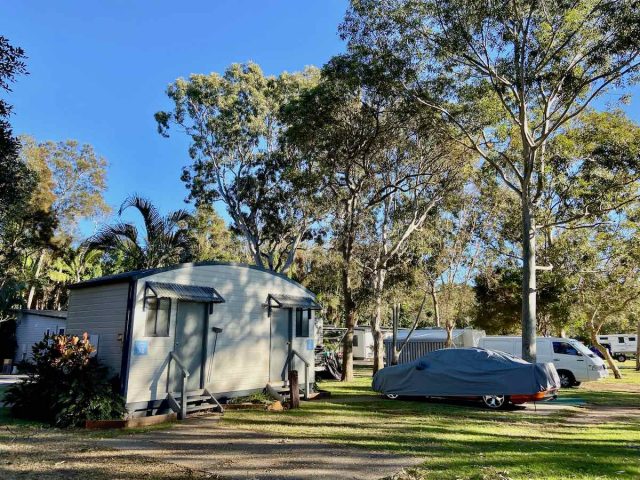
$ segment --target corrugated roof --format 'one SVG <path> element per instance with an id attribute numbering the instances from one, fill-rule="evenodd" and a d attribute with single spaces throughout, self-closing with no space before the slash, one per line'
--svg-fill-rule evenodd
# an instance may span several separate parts
<path id="1" fill-rule="evenodd" d="M 411 336 L 410 342 L 418 342 L 422 341 L 427 342 L 441 342 L 446 341 L 447 335 L 446 330 L 433 328 L 435 329 L 416 329 Z M 409 333 L 409 330 L 399 330 L 398 332 L 397 339 L 401 341 L 405 339 Z M 454 339 L 462 335 L 464 331 L 463 329 L 454 329 L 452 332 L 452 338 Z M 392 342 L 391 337 L 384 339 L 385 342 Z"/>
<path id="2" fill-rule="evenodd" d="M 152 290 L 158 298 L 172 298 L 180 300 L 193 301 L 198 301 L 212 303 L 222 303 L 225 301 L 215 289 L 211 287 L 158 282 L 146 282 L 146 287 Z"/>
<path id="3" fill-rule="evenodd" d="M 67 311 L 51 310 L 24 309 L 20 309 L 20 313 L 24 314 L 37 315 L 45 317 L 67 319 Z"/>
<path id="4" fill-rule="evenodd" d="M 175 270 L 183 268 L 203 266 L 223 266 L 240 267 L 265 272 L 280 278 L 304 290 L 312 296 L 315 294 L 299 283 L 282 273 L 276 272 L 262 267 L 234 262 L 204 261 L 206 262 L 184 263 L 176 265 L 151 269 L 139 270 L 112 275 L 95 278 L 70 285 L 69 289 L 77 289 L 136 280 L 158 273 Z"/>
<path id="5" fill-rule="evenodd" d="M 268 305 L 274 308 L 300 308 L 306 310 L 321 310 L 321 306 L 311 297 L 287 295 L 285 294 L 269 294 L 267 301 Z"/>

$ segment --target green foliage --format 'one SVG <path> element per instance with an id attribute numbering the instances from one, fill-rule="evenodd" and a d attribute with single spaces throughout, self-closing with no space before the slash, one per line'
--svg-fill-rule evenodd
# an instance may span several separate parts
<path id="1" fill-rule="evenodd" d="M 92 146 L 88 144 L 80 145 L 76 140 L 68 140 L 61 142 L 38 142 L 31 136 L 21 136 L 20 140 L 22 145 L 20 152 L 21 161 L 38 174 L 38 184 L 33 193 L 32 202 L 39 209 L 52 212 L 58 222 L 58 234 L 63 237 L 74 239 L 78 222 L 83 219 L 95 219 L 103 217 L 111 211 L 103 196 L 106 189 L 106 175 L 107 161 L 96 154 Z"/>
<path id="2" fill-rule="evenodd" d="M 25 381 L 14 384 L 8 388 L 4 399 L 16 417 L 47 422 L 59 427 L 82 426 L 86 420 L 116 419 L 125 416 L 124 400 L 114 390 L 114 382 L 109 379 L 107 367 L 100 364 L 91 354 L 94 350 L 85 333 L 83 338 L 64 335 L 46 335 L 44 339 L 33 346 L 33 360 L 23 365 L 28 377 Z"/>
<path id="3" fill-rule="evenodd" d="M 13 107 L 0 97 L 0 228 L 2 228 L 3 218 L 13 209 L 29 198 L 35 179 L 33 172 L 18 159 L 19 141 L 14 137 L 8 118 Z M 24 62 L 25 54 L 21 48 L 12 46 L 6 37 L 0 35 L 0 91 L 11 92 L 10 85 L 14 80 L 16 76 L 26 73 L 26 66 Z"/>
<path id="4" fill-rule="evenodd" d="M 119 216 L 128 208 L 135 208 L 142 217 L 145 233 L 142 239 L 135 224 L 121 222 L 111 225 L 104 226 L 98 233 L 89 239 L 86 244 L 89 250 L 103 250 L 115 260 L 114 266 L 122 271 L 155 268 L 191 260 L 191 242 L 187 225 L 191 217 L 187 211 L 178 209 L 163 217 L 149 199 L 134 195 L 125 200 L 119 210 Z"/>
<path id="5" fill-rule="evenodd" d="M 224 221 L 217 213 L 214 208 L 207 205 L 200 205 L 188 220 L 188 225 L 189 235 L 191 239 L 191 251 L 194 261 L 224 261 L 239 262 L 246 261 L 246 255 L 244 245 L 237 235 L 228 228 Z"/>
<path id="6" fill-rule="evenodd" d="M 168 88 L 167 94 L 173 103 L 173 110 L 155 113 L 159 132 L 167 137 L 171 126 L 176 125 L 188 135 L 191 141 L 189 152 L 194 163 L 183 172 L 183 178 L 196 205 L 211 206 L 214 201 L 223 201 L 233 222 L 233 228 L 245 238 L 255 264 L 279 271 L 288 271 L 301 241 L 313 235 L 313 225 L 315 218 L 313 171 L 298 152 L 281 144 L 280 137 L 283 127 L 280 110 L 291 99 L 296 97 L 316 82 L 318 74 L 312 67 L 295 74 L 284 73 L 277 77 L 265 76 L 259 66 L 253 63 L 230 65 L 222 76 L 216 73 L 207 75 L 195 74 L 186 79 L 179 79 Z"/>

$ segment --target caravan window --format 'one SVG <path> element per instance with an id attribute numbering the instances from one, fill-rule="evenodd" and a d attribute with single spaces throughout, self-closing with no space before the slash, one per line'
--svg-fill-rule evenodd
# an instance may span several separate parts
<path id="1" fill-rule="evenodd" d="M 623 337 L 618 337 L 618 343 L 625 343 L 625 338 Z"/>
<path id="2" fill-rule="evenodd" d="M 170 298 L 147 298 L 147 312 L 145 328 L 145 336 L 152 337 L 169 337 L 169 317 L 171 302 Z"/>
<path id="3" fill-rule="evenodd" d="M 309 309 L 306 316 L 304 310 L 300 309 L 296 309 L 296 337 L 309 337 L 309 321 L 311 317 L 311 312 Z"/>
<path id="4" fill-rule="evenodd" d="M 631 342 L 635 342 L 636 341 L 636 337 L 629 337 L 629 341 Z"/>

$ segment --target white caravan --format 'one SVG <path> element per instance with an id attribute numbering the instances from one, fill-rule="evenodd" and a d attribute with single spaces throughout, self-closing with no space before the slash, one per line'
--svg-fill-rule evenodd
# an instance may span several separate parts
<path id="1" fill-rule="evenodd" d="M 595 381 L 608 376 L 606 366 L 603 360 L 598 357 L 580 342 L 574 339 L 555 337 L 538 337 L 537 342 L 537 363 L 554 363 L 563 387 L 578 386 L 581 382 Z M 521 358 L 522 342 L 521 337 L 511 336 L 488 336 L 480 339 L 479 346 L 483 348 L 505 352 Z"/>
<path id="2" fill-rule="evenodd" d="M 637 336 L 634 334 L 609 334 L 607 335 L 598 335 L 598 339 L 599 343 L 609 350 L 610 354 L 617 360 L 624 363 L 630 356 L 635 356 L 637 351 Z"/>

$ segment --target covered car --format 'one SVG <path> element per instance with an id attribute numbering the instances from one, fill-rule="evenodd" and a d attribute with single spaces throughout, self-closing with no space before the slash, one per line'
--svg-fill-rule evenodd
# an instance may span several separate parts
<path id="1" fill-rule="evenodd" d="M 392 399 L 402 396 L 452 397 L 475 398 L 481 399 L 489 408 L 501 408 L 510 403 L 517 404 L 553 398 L 560 387 L 560 380 L 553 364 L 549 363 L 533 364 L 505 353 L 478 348 L 437 349 L 409 363 L 387 367 L 377 372 L 373 379 L 372 388 Z"/>

